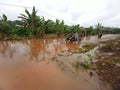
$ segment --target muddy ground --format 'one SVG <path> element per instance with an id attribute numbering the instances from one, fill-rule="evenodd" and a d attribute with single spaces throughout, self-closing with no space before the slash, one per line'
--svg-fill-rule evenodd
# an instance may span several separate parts
<path id="1" fill-rule="evenodd" d="M 95 36 L 88 38 L 84 38 L 81 42 L 79 48 L 80 49 L 76 48 L 68 49 L 70 50 L 68 51 L 73 53 L 73 55 L 67 57 L 70 59 L 66 61 L 73 64 L 73 65 L 72 69 L 69 70 L 72 70 L 75 66 L 76 70 L 83 68 L 88 70 L 90 75 L 92 76 L 94 72 L 95 71 L 101 80 L 105 83 L 111 84 L 110 85 L 113 89 L 114 90 L 120 90 L 120 35 L 110 34 L 107 35 L 104 35 L 101 39 L 97 39 L 97 37 Z M 63 58 L 62 65 L 63 63 L 65 67 L 68 65 L 65 65 L 65 55 L 63 55 Z M 76 60 L 75 58 L 80 58 Z M 63 66 L 62 68 L 64 69 Z M 94 71 L 92 71 L 93 69 Z M 61 62 L 61 59 L 60 60 Z M 72 61 L 73 60 L 75 61 Z M 74 70 L 73 71 L 74 73 Z"/>
<path id="2" fill-rule="evenodd" d="M 103 35 L 101 39 L 98 39 L 97 36 L 92 36 L 88 38 L 86 37 L 83 38 L 80 44 L 75 43 L 77 42 L 71 43 L 66 43 L 64 38 L 62 39 L 35 39 L 31 40 L 11 41 L 0 41 L 0 90 L 114 90 L 120 90 L 120 35 L 112 34 L 105 34 L 107 35 Z M 111 87 L 112 85 L 113 89 Z"/>
<path id="3" fill-rule="evenodd" d="M 102 80 L 111 84 L 114 90 L 120 90 L 120 37 L 112 40 L 104 41 L 99 42 L 101 43 L 101 45 L 96 54 L 96 59 L 99 61 L 95 62 L 94 66 L 95 65 L 97 73 L 100 77 L 101 79 Z"/>

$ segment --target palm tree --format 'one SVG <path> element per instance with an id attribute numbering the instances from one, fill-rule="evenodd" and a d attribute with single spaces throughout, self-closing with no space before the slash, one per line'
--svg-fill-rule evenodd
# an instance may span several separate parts
<path id="1" fill-rule="evenodd" d="M 51 33 L 52 32 L 53 34 L 56 29 L 56 25 L 55 22 L 49 19 L 46 21 L 45 22 L 45 33 Z"/>
<path id="2" fill-rule="evenodd" d="M 56 30 L 60 31 L 60 21 L 57 19 L 56 18 L 55 25 Z"/>
<path id="3" fill-rule="evenodd" d="M 39 19 L 38 21 L 39 17 L 36 15 L 37 11 L 36 12 L 35 7 L 33 7 L 31 18 L 31 24 L 33 31 L 33 33 L 36 37 L 37 33 L 37 30 L 36 32 L 37 27 L 36 27 L 38 23 Z"/>
<path id="4" fill-rule="evenodd" d="M 7 17 L 4 13 L 1 18 L 0 16 L 2 22 L 5 23 L 7 23 Z"/>
<path id="5" fill-rule="evenodd" d="M 72 25 L 71 27 L 71 31 L 74 32 L 79 32 L 80 30 L 80 25 L 78 24 L 76 25 Z"/>
<path id="6" fill-rule="evenodd" d="M 102 23 L 99 23 L 95 26 L 96 30 L 96 34 L 97 34 L 102 31 L 103 25 L 102 27 Z"/>
<path id="7" fill-rule="evenodd" d="M 0 16 L 1 20 L 0 25 L 0 31 L 1 35 L 0 36 L 2 36 L 2 38 L 10 37 L 9 36 L 11 29 L 11 27 L 8 23 L 7 17 L 4 13 L 1 18 Z"/>
<path id="8" fill-rule="evenodd" d="M 95 35 L 95 31 L 93 27 L 94 26 L 91 26 L 87 28 L 87 33 L 90 35 Z"/>
<path id="9" fill-rule="evenodd" d="M 20 14 L 21 15 L 17 17 L 22 19 L 22 26 L 25 27 L 29 27 L 31 23 L 32 19 L 31 21 L 31 15 L 27 9 L 25 9 L 25 13 L 28 15 Z"/>
<path id="10" fill-rule="evenodd" d="M 60 23 L 60 27 L 62 34 L 64 31 L 64 20 L 62 20 L 62 22 Z"/>
<path id="11" fill-rule="evenodd" d="M 17 17 L 22 19 L 22 26 L 24 27 L 31 28 L 33 32 L 33 34 L 36 38 L 37 34 L 37 28 L 39 27 L 38 23 L 39 25 L 40 18 L 36 15 L 37 11 L 36 12 L 35 7 L 33 7 L 31 15 L 30 13 L 26 8 L 25 11 L 26 15 L 22 14 L 19 14 L 21 15 Z"/>
<path id="12" fill-rule="evenodd" d="M 46 27 L 46 23 L 44 18 L 43 16 L 40 20 L 40 32 L 39 32 L 42 38 L 44 37 Z"/>

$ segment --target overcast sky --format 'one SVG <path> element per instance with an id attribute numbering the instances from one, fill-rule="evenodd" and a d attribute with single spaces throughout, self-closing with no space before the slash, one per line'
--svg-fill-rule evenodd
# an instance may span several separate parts
<path id="1" fill-rule="evenodd" d="M 102 23 L 103 26 L 107 26 L 120 27 L 120 0 L 0 0 L 0 3 L 8 4 L 21 5 L 19 6 L 31 7 L 35 6 L 38 11 L 37 15 L 42 16 L 44 16 L 47 20 L 48 18 L 54 20 L 57 18 L 61 20 L 62 19 L 68 24 L 80 24 L 80 26 L 87 26 L 87 27 L 92 25 L 92 26 L 98 23 L 98 22 Z M 16 7 L 4 5 L 0 4 L 0 17 L 3 13 L 7 15 L 9 20 L 13 20 L 18 19 L 17 16 L 19 16 L 20 13 L 24 13 L 24 8 L 20 7 Z M 31 12 L 31 8 L 29 11 Z"/>

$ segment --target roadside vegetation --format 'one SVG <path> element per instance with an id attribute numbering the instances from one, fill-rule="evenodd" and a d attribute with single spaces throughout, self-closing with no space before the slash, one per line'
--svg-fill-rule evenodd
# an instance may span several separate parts
<path id="1" fill-rule="evenodd" d="M 113 40 L 103 41 L 105 42 L 101 42 L 99 43 L 103 45 L 100 45 L 94 57 L 90 54 L 87 54 L 87 58 L 84 60 L 83 61 L 80 55 L 79 61 L 78 59 L 75 63 L 74 61 L 74 66 L 77 70 L 81 68 L 88 70 L 93 70 L 97 73 L 101 80 L 107 83 L 110 83 L 113 88 L 113 90 L 120 90 L 120 37 L 118 38 L 117 38 Z M 83 48 L 87 48 L 91 50 L 93 48 L 89 48 L 92 46 L 87 45 Z M 86 54 L 84 51 L 81 51 L 81 53 L 85 53 Z M 91 71 L 90 74 L 93 74 Z M 90 50 L 85 51 L 87 52 Z M 95 60 L 97 61 L 94 61 Z"/>
<path id="2" fill-rule="evenodd" d="M 44 16 L 42 17 L 41 17 L 37 15 L 37 11 L 34 6 L 31 12 L 30 12 L 26 9 L 25 8 L 25 13 L 18 16 L 19 20 L 13 20 L 15 21 L 8 20 L 7 16 L 4 14 L 1 15 L 0 20 L 0 40 L 18 40 L 23 39 L 38 38 L 51 38 L 52 36 L 52 38 L 56 37 L 56 36 L 60 38 L 62 37 L 66 37 L 66 35 L 72 32 L 76 31 L 80 33 L 80 32 L 84 32 L 82 33 L 86 36 L 89 35 L 94 35 L 98 34 L 101 30 L 105 32 L 103 33 L 120 33 L 120 29 L 118 28 L 111 28 L 108 32 L 109 28 L 103 27 L 101 23 L 98 23 L 95 27 L 91 26 L 87 28 L 85 28 L 79 25 L 80 24 L 75 25 L 71 25 L 71 26 L 65 24 L 63 19 L 62 21 L 61 21 L 57 19 L 55 21 L 48 19 L 49 20 L 45 20 Z M 46 36 L 48 35 L 50 34 L 51 37 L 47 36 L 49 37 Z"/>
<path id="3" fill-rule="evenodd" d="M 89 51 L 97 46 L 97 44 L 86 44 L 81 47 L 83 48 L 79 48 L 79 53 L 84 53 Z"/>
<path id="4" fill-rule="evenodd" d="M 82 32 L 84 36 L 97 35 L 98 35 L 99 32 L 103 32 L 103 34 L 120 34 L 120 28 L 109 27 L 105 27 L 100 23 L 99 23 L 94 27 L 92 26 L 85 28 L 79 25 L 79 24 L 70 26 L 65 24 L 64 20 L 61 21 L 57 19 L 54 21 L 49 19 L 47 20 L 43 17 L 38 16 L 37 13 L 37 11 L 34 6 L 31 12 L 29 12 L 26 8 L 24 14 L 21 14 L 17 17 L 21 20 L 13 20 L 15 21 L 8 20 L 7 16 L 4 14 L 3 13 L 0 17 L 0 40 L 16 40 L 38 38 L 62 38 L 66 37 L 69 33 L 77 31 L 78 33 Z M 91 63 L 93 59 L 93 56 L 89 54 L 88 55 L 88 60 L 83 61 L 85 62 L 80 62 L 78 61 L 74 64 L 76 68 L 78 68 L 82 67 L 87 69 L 91 69 L 94 68 L 97 72 L 101 79 L 112 84 L 114 89 L 116 90 L 120 90 L 120 38 L 118 38 L 118 39 L 105 42 L 99 42 L 104 45 L 102 46 L 97 50 L 100 52 L 96 53 L 96 58 L 98 61 L 94 63 Z M 85 53 L 89 51 L 97 46 L 96 44 L 88 44 L 83 46 L 82 47 L 72 53 Z M 63 64 L 62 62 L 61 65 Z M 114 73 L 111 73 L 112 72 Z"/>
<path id="5" fill-rule="evenodd" d="M 98 61 L 94 64 L 96 68 L 96 70 L 98 74 L 101 78 L 101 80 L 102 80 L 109 83 L 113 86 L 113 90 L 120 90 L 120 38 L 118 38 L 114 40 L 110 40 L 106 42 L 102 42 L 102 44 L 105 44 L 99 48 L 99 52 L 97 53 L 96 54 L 96 58 Z"/>

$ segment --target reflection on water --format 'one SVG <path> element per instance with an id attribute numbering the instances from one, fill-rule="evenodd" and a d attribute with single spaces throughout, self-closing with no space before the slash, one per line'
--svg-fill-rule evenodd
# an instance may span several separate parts
<path id="1" fill-rule="evenodd" d="M 74 76 L 70 75 L 66 71 L 66 73 L 59 69 L 55 63 L 50 61 L 52 60 L 51 59 L 58 57 L 58 62 L 61 62 L 61 64 L 64 64 L 69 67 L 69 60 L 67 59 L 73 59 L 74 61 L 74 58 L 68 56 L 69 50 L 73 50 L 79 48 L 79 45 L 75 44 L 67 43 L 62 39 L 33 39 L 33 40 L 13 41 L 0 41 L 0 90 L 110 90 L 110 89 L 101 85 L 99 79 L 96 77 L 90 77 L 89 72 L 85 71 L 80 71 L 79 76 L 79 77 Z M 65 57 L 60 57 L 63 56 Z M 62 59 L 61 61 L 59 60 Z"/>
<path id="2" fill-rule="evenodd" d="M 0 53 L 3 54 L 4 57 L 7 58 L 5 57 L 10 57 L 11 59 L 15 59 L 13 58 L 17 55 L 27 57 L 29 56 L 29 60 L 37 60 L 35 61 L 42 60 L 47 60 L 53 58 L 55 56 L 60 54 L 61 53 L 67 52 L 67 51 L 71 49 L 75 49 L 79 47 L 77 44 L 65 43 L 64 40 L 56 39 L 58 40 L 54 39 L 45 39 L 47 40 L 41 39 L 42 40 L 37 39 L 39 40 L 33 40 L 19 41 L 13 42 L 15 41 L 1 42 L 0 43 Z"/>
<path id="3" fill-rule="evenodd" d="M 64 43 L 64 40 L 56 39 L 58 40 L 54 39 L 45 39 L 47 40 L 41 39 L 42 40 L 36 39 L 38 40 L 33 40 L 17 41 L 16 42 L 12 41 L 4 42 L 4 41 L 2 42 L 1 40 L 0 45 L 0 51 L 1 55 L 3 55 L 6 59 L 6 57 L 10 57 L 11 59 L 15 59 L 13 58 L 17 55 L 21 56 L 20 55 L 23 57 L 23 56 L 28 57 L 29 55 L 29 60 L 37 60 L 35 61 L 41 60 L 50 59 L 56 55 L 62 52 L 64 52 L 71 48 L 77 47 L 79 46 L 75 44 L 75 45 L 71 47 L 69 43 L 69 45 Z"/>

